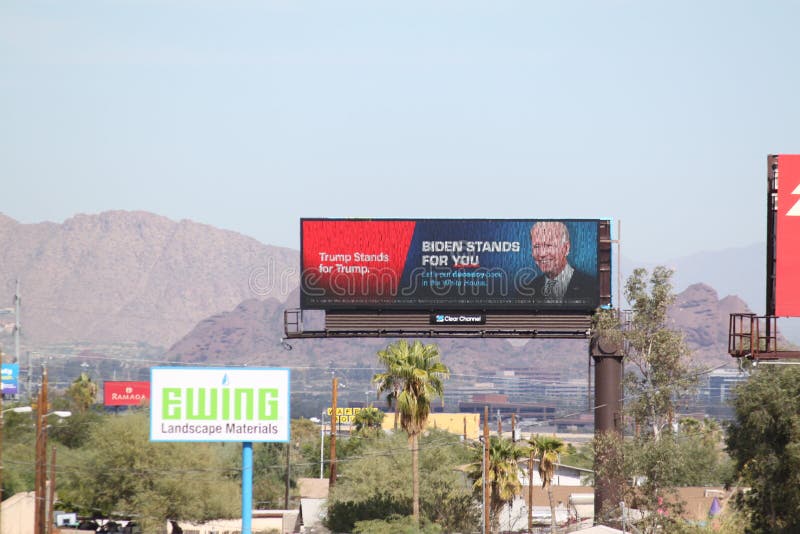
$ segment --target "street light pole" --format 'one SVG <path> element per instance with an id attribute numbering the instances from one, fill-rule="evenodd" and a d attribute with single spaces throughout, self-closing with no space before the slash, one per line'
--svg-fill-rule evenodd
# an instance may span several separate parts
<path id="1" fill-rule="evenodd" d="M 320 438 L 321 442 L 320 447 L 320 474 L 319 478 L 322 479 L 324 478 L 324 442 L 325 432 L 324 434 L 325 426 L 324 418 L 325 414 L 324 409 L 321 414 L 320 429 Z"/>

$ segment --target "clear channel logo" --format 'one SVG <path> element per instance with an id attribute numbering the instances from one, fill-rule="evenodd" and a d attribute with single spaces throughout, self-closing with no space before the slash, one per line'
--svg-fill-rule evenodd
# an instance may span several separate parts
<path id="1" fill-rule="evenodd" d="M 431 324 L 438 325 L 443 325 L 447 324 L 454 325 L 464 325 L 485 324 L 485 315 L 482 313 L 435 313 L 431 315 L 430 320 Z"/>

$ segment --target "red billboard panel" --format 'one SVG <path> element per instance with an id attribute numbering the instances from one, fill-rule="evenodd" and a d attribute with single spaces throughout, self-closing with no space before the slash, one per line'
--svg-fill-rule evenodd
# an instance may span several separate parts
<path id="1" fill-rule="evenodd" d="M 468 219 L 301 219 L 301 307 L 305 309 L 350 310 L 399 310 L 440 312 L 445 311 L 517 310 L 592 311 L 599 305 L 599 220 L 557 220 L 545 219 L 507 220 Z"/>
<path id="2" fill-rule="evenodd" d="M 104 381 L 104 406 L 134 406 L 149 402 L 150 396 L 150 382 L 146 381 Z"/>
<path id="3" fill-rule="evenodd" d="M 778 195 L 776 221 L 775 308 L 775 316 L 800 317 L 800 155 L 778 155 Z"/>

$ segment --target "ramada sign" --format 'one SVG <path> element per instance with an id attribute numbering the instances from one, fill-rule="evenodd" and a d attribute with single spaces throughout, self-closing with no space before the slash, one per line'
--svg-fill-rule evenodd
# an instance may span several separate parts
<path id="1" fill-rule="evenodd" d="M 150 383 L 146 381 L 106 381 L 104 384 L 104 406 L 137 406 L 150 401 Z"/>

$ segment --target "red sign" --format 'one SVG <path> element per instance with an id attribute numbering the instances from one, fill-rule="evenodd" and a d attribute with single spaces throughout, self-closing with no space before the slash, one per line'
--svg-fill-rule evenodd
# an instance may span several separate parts
<path id="1" fill-rule="evenodd" d="M 789 317 L 800 317 L 800 155 L 778 155 L 778 192 L 776 234 L 775 308 L 775 315 Z"/>
<path id="2" fill-rule="evenodd" d="M 104 381 L 104 406 L 134 406 L 149 402 L 150 396 L 150 382 L 144 381 Z"/>

